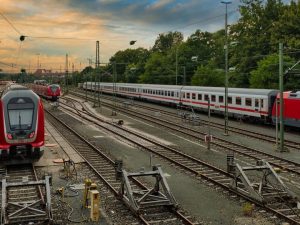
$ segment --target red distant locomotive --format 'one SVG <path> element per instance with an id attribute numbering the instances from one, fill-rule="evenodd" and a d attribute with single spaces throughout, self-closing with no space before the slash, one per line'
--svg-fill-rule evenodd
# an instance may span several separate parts
<path id="1" fill-rule="evenodd" d="M 45 80 L 36 80 L 35 79 L 34 84 L 33 83 L 30 87 L 34 92 L 43 97 L 50 100 L 55 101 L 60 97 L 61 93 L 61 89 L 59 85 L 55 84 L 47 84 Z"/>
<path id="2" fill-rule="evenodd" d="M 283 97 L 284 105 L 283 103 L 284 111 L 283 109 L 284 124 L 289 126 L 300 127 L 300 91 L 287 91 L 289 92 L 284 92 Z M 277 101 L 278 103 L 276 108 L 276 102 L 274 103 L 272 111 L 272 117 L 273 123 L 276 123 L 276 116 L 279 122 L 280 111 L 280 107 L 279 102 L 280 95 L 278 93 L 277 97 Z M 277 111 L 276 113 L 276 109 L 277 107 Z"/>
<path id="3" fill-rule="evenodd" d="M 0 159 L 6 163 L 11 161 L 20 160 L 23 162 L 28 162 L 39 159 L 43 152 L 41 148 L 44 144 L 44 113 L 41 99 L 32 91 L 25 87 L 16 84 L 12 84 L 3 91 L 0 102 L 0 133 L 1 131 L 0 140 Z"/>

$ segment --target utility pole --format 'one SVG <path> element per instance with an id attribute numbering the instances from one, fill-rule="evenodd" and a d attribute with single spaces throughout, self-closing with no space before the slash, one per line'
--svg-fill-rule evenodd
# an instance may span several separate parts
<path id="1" fill-rule="evenodd" d="M 116 81 L 117 83 L 116 74 L 117 76 L 116 71 L 116 63 L 114 60 L 113 65 L 113 87 L 114 103 L 114 107 L 112 112 L 112 116 L 116 116 Z"/>
<path id="2" fill-rule="evenodd" d="M 66 68 L 65 73 L 65 77 L 66 91 L 68 94 L 68 64 L 69 66 L 68 61 L 68 54 L 66 54 L 66 66 L 65 70 Z"/>
<path id="3" fill-rule="evenodd" d="M 100 64 L 100 52 L 99 41 L 96 41 L 96 56 L 95 67 L 98 68 L 99 68 Z"/>
<path id="4" fill-rule="evenodd" d="M 37 71 L 39 68 L 39 59 L 40 53 L 37 53 Z"/>
<path id="5" fill-rule="evenodd" d="M 207 145 L 207 149 L 210 150 L 211 148 L 211 142 L 210 144 L 211 140 L 211 131 L 210 116 L 211 112 L 210 107 L 210 96 L 208 99 L 208 132 Z"/>
<path id="6" fill-rule="evenodd" d="M 177 84 L 178 70 L 178 45 L 176 48 L 176 86 Z"/>
<path id="7" fill-rule="evenodd" d="M 227 14 L 227 10 L 228 4 L 232 4 L 231 3 L 230 1 L 221 1 L 221 3 L 225 4 L 226 8 L 225 19 L 225 56 L 225 115 L 225 122 L 224 131 L 224 135 L 229 135 L 228 132 L 228 36 L 228 26 L 227 19 L 228 21 Z"/>
<path id="8" fill-rule="evenodd" d="M 186 68 L 187 67 L 183 66 L 183 85 L 186 85 Z"/>
<path id="9" fill-rule="evenodd" d="M 285 152 L 286 151 L 284 148 L 284 122 L 283 113 L 284 108 L 283 93 L 284 90 L 283 85 L 283 43 L 279 43 L 279 76 L 280 94 L 280 147 L 279 151 L 281 152 Z"/>
<path id="10" fill-rule="evenodd" d="M 100 78 L 99 81 L 97 85 L 96 84 L 96 77 L 98 72 L 100 73 L 100 51 L 99 41 L 96 41 L 96 54 L 95 69 L 96 67 L 95 72 L 96 70 L 95 77 L 95 92 L 96 90 L 96 86 L 97 86 L 97 100 L 99 107 L 100 105 L 99 88 L 100 86 Z M 96 95 L 94 101 L 94 106 L 96 106 Z M 100 75 L 99 73 L 99 78 L 100 76 Z"/>

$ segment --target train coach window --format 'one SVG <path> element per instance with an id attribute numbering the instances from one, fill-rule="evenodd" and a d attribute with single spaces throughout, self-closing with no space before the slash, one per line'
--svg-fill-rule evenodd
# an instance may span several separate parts
<path id="1" fill-rule="evenodd" d="M 246 98 L 245 101 L 246 106 L 252 106 L 252 99 L 250 98 Z"/>
<path id="2" fill-rule="evenodd" d="M 185 98 L 185 93 L 183 91 L 182 95 L 183 93 L 182 97 Z"/>
<path id="3" fill-rule="evenodd" d="M 223 96 L 219 96 L 219 103 L 223 103 L 224 101 L 224 97 Z"/>
<path id="4" fill-rule="evenodd" d="M 255 107 L 259 107 L 259 100 L 257 99 L 255 99 Z"/>
<path id="5" fill-rule="evenodd" d="M 228 97 L 228 104 L 232 104 L 232 97 Z"/>
<path id="6" fill-rule="evenodd" d="M 236 97 L 236 105 L 241 105 L 241 100 L 242 102 L 241 98 L 242 97 Z"/>
<path id="7" fill-rule="evenodd" d="M 216 101 L 216 95 L 212 95 L 211 97 L 211 101 L 214 102 Z"/>
<path id="8" fill-rule="evenodd" d="M 174 96 L 174 92 L 172 90 L 171 95 L 173 98 Z"/>
<path id="9" fill-rule="evenodd" d="M 192 98 L 193 100 L 196 99 L 196 94 L 194 93 L 192 93 Z"/>
<path id="10" fill-rule="evenodd" d="M 261 108 L 265 107 L 264 106 L 264 101 L 265 100 L 261 99 Z"/>
<path id="11" fill-rule="evenodd" d="M 189 99 L 190 99 L 190 93 L 186 93 L 186 98 Z"/>
<path id="12" fill-rule="evenodd" d="M 209 95 L 205 94 L 204 96 L 204 100 L 207 101 L 209 100 Z"/>
<path id="13" fill-rule="evenodd" d="M 198 94 L 198 100 L 202 100 L 202 94 Z"/>

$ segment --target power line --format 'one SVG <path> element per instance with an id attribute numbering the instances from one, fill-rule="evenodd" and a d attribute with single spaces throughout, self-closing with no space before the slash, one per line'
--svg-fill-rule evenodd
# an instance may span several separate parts
<path id="1" fill-rule="evenodd" d="M 37 39 L 58 39 L 73 40 L 84 40 L 91 41 L 95 41 L 95 39 L 82 38 L 68 37 L 60 37 L 44 36 L 24 36 L 27 37 Z"/>
<path id="2" fill-rule="evenodd" d="M 10 67 L 15 68 L 18 66 L 15 64 L 11 64 L 5 63 L 0 61 L 0 64 Z"/>
<path id="3" fill-rule="evenodd" d="M 194 22 L 186 25 L 171 29 L 174 30 L 186 28 L 190 26 L 199 24 L 207 22 L 221 17 L 224 17 L 224 14 L 222 14 L 212 17 L 210 17 L 205 19 Z M 237 9 L 235 10 L 230 11 L 229 10 L 228 15 L 230 15 L 240 10 Z"/>
<path id="4" fill-rule="evenodd" d="M 4 16 L 4 14 L 0 12 L 0 14 L 10 25 L 20 36 L 21 34 L 21 32 L 10 22 L 6 16 Z"/>

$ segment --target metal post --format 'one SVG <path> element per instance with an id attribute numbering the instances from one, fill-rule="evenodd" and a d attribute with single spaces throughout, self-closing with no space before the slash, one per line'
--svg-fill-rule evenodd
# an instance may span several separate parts
<path id="1" fill-rule="evenodd" d="M 176 86 L 177 84 L 178 70 L 178 45 L 176 48 Z"/>
<path id="2" fill-rule="evenodd" d="M 68 54 L 66 54 L 66 66 L 65 77 L 66 77 L 65 79 L 66 83 L 65 81 L 66 87 L 66 91 L 68 94 Z"/>
<path id="3" fill-rule="evenodd" d="M 225 124 L 224 129 L 225 127 L 224 134 L 225 135 L 229 135 L 228 132 L 228 38 L 228 34 L 227 13 L 227 5 L 231 3 L 230 1 L 222 1 L 221 3 L 225 4 L 226 9 L 225 18 L 225 54 L 225 115 Z"/>
<path id="4" fill-rule="evenodd" d="M 87 93 L 88 83 L 87 85 L 88 81 L 88 76 L 86 73 L 86 77 L 85 84 L 86 82 L 85 96 L 85 101 L 87 101 Z"/>
<path id="5" fill-rule="evenodd" d="M 284 88 L 283 87 L 283 44 L 281 43 L 279 43 L 279 75 L 280 93 L 280 152 L 284 152 L 284 123 L 283 112 L 284 108 L 283 93 Z"/>
<path id="6" fill-rule="evenodd" d="M 114 103 L 114 107 L 112 112 L 112 116 L 116 116 L 116 83 L 117 81 L 116 74 L 117 76 L 116 71 L 116 62 L 113 62 L 113 89 Z"/>
<path id="7" fill-rule="evenodd" d="M 93 107 L 96 107 L 96 74 L 95 72 L 94 83 L 94 102 Z"/>
<path id="8" fill-rule="evenodd" d="M 183 85 L 186 85 L 186 68 L 187 67 L 183 66 Z"/>
<path id="9" fill-rule="evenodd" d="M 207 149 L 210 150 L 211 135 L 211 131 L 210 116 L 210 96 L 208 99 L 208 136 Z"/>
<path id="10" fill-rule="evenodd" d="M 100 86 L 101 82 L 100 84 L 101 80 L 101 76 L 100 71 L 99 69 L 98 82 L 98 87 L 97 85 L 98 89 L 98 93 L 96 94 L 98 94 L 97 99 L 99 108 L 100 106 L 101 108 L 100 99 L 100 93 L 101 87 Z"/>
<path id="11" fill-rule="evenodd" d="M 276 105 L 275 106 L 276 112 L 275 116 L 276 114 L 276 149 L 278 149 L 278 104 L 279 102 L 276 95 L 276 99 L 275 103 Z"/>

